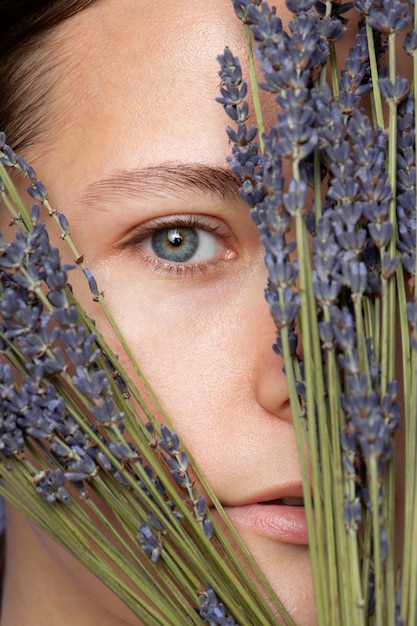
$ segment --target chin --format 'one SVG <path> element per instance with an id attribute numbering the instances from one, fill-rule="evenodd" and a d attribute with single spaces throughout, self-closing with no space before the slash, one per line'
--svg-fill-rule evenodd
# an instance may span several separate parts
<path id="1" fill-rule="evenodd" d="M 239 529 L 239 533 L 263 573 L 293 619 L 297 626 L 317 626 L 315 610 L 314 594 L 308 546 L 279 543 L 258 535 L 246 529 Z"/>

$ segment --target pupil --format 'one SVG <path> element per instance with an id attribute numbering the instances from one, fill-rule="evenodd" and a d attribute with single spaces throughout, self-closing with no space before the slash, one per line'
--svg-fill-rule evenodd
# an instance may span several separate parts
<path id="1" fill-rule="evenodd" d="M 180 247 L 182 245 L 183 239 L 182 235 L 180 233 L 177 229 L 173 230 L 169 230 L 167 236 L 168 240 L 172 245 L 176 247 Z"/>

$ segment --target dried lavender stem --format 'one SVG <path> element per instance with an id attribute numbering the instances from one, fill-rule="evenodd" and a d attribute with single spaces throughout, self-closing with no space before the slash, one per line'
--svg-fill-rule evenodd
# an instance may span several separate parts
<path id="1" fill-rule="evenodd" d="M 26 208 L 10 178 L 5 166 L 0 162 L 0 177 L 6 185 L 7 193 L 10 194 L 12 201 L 18 209 L 17 213 L 12 208 L 12 216 L 13 214 L 17 215 L 16 220 L 16 224 L 19 220 L 22 221 L 27 230 L 31 230 L 33 227 L 31 220 Z M 8 208 L 10 203 L 7 203 Z"/>
<path id="2" fill-rule="evenodd" d="M 308 269 L 309 264 L 307 248 L 305 248 L 305 221 L 299 210 L 295 218 L 296 224 L 296 234 L 299 264 L 299 290 L 301 302 L 301 317 L 300 321 L 302 334 L 306 338 L 310 336 L 305 330 L 310 327 L 312 321 L 308 299 Z M 309 365 L 306 369 L 306 385 L 308 413 L 308 420 L 310 437 L 316 437 L 316 405 L 313 366 L 314 359 L 312 346 L 308 340 L 303 342 L 304 361 Z M 322 531 L 325 527 L 321 503 L 317 502 L 314 508 L 314 523 L 317 530 L 314 537 L 315 550 L 317 572 L 327 572 L 326 555 L 326 548 Z M 321 493 L 317 487 L 320 483 L 321 472 L 317 444 L 309 445 L 313 491 L 317 494 Z M 329 598 L 324 596 L 324 590 L 321 586 L 320 590 L 316 590 L 316 602 L 318 614 L 326 617 L 326 623 L 330 624 L 334 623 L 328 614 L 330 604 L 332 611 L 334 606 L 333 601 L 329 602 Z M 323 595 L 319 595 L 317 591 L 321 591 Z"/>
<path id="3" fill-rule="evenodd" d="M 362 304 L 363 300 L 361 296 L 356 293 L 352 298 L 354 303 L 355 323 L 355 327 L 357 335 L 357 342 L 361 371 L 365 371 L 369 389 L 371 386 L 371 380 L 369 368 L 368 353 L 366 343 L 366 338 L 364 330 L 363 313 Z"/>
<path id="4" fill-rule="evenodd" d="M 319 533 L 316 539 L 318 544 L 318 551 L 323 565 L 327 560 L 326 571 L 331 574 L 334 570 L 332 566 L 336 561 L 333 508 L 331 499 L 332 489 L 332 458 L 326 411 L 321 354 L 317 326 L 314 322 L 316 318 L 316 306 L 311 279 L 312 274 L 311 269 L 305 220 L 300 210 L 296 216 L 296 228 L 297 246 L 300 270 L 301 318 L 302 328 L 311 327 L 311 342 L 304 342 L 303 347 L 306 363 L 314 363 L 313 374 L 310 367 L 306 367 L 306 377 L 307 399 L 309 428 L 311 437 L 316 437 L 317 427 L 320 446 L 314 444 L 309 446 L 313 476 L 312 481 L 314 493 L 322 495 L 324 516 L 318 501 L 314 509 L 316 528 L 324 528 L 326 539 Z M 334 576 L 330 575 L 327 592 L 330 624 L 337 623 L 339 607 L 337 582 Z M 294 179 L 298 182 L 300 178 L 297 162 L 293 166 Z M 318 489 L 318 485 L 322 485 L 322 489 Z"/>
<path id="5" fill-rule="evenodd" d="M 372 100 L 376 117 L 376 124 L 380 129 L 385 129 L 384 119 L 381 96 L 378 82 L 379 78 L 378 74 L 377 61 L 372 27 L 368 25 L 368 21 L 366 18 L 366 31 L 367 35 L 369 56 L 372 81 Z"/>
<path id="6" fill-rule="evenodd" d="M 373 453 L 367 460 L 370 496 L 372 503 L 372 523 L 373 545 L 373 566 L 375 578 L 375 617 L 377 624 L 387 624 L 383 600 L 385 591 L 383 581 L 383 562 L 380 547 L 380 520 L 379 497 L 379 491 L 380 487 L 378 477 L 377 461 Z"/>
<path id="7" fill-rule="evenodd" d="M 18 213 L 10 201 L 6 192 L 2 189 L 0 190 L 1 200 L 5 205 L 9 211 L 12 217 L 13 222 L 17 222 L 20 218 L 19 214 Z M 0 165 L 2 165 L 1 162 Z"/>
<path id="8" fill-rule="evenodd" d="M 405 471 L 405 502 L 404 506 L 405 516 L 404 530 L 403 563 L 401 580 L 402 588 L 401 613 L 407 624 L 416 624 L 417 586 L 417 550 L 409 550 L 413 537 L 417 536 L 417 508 L 416 479 L 415 472 Z M 406 402 L 406 420 L 405 427 L 406 431 L 405 444 L 405 468 L 409 468 L 414 466 L 417 453 L 417 351 L 413 349 L 411 356 L 411 383 L 410 395 Z"/>
<path id="9" fill-rule="evenodd" d="M 313 577 L 322 575 L 320 560 L 317 547 L 317 532 L 320 533 L 314 523 L 314 515 L 312 495 L 308 487 L 309 481 L 309 468 L 307 460 L 307 455 L 303 452 L 306 448 L 306 433 L 302 427 L 302 423 L 299 417 L 300 411 L 300 401 L 296 392 L 296 379 L 293 368 L 287 366 L 286 373 L 288 384 L 288 390 L 290 398 L 290 404 L 293 417 L 294 429 L 297 447 L 300 452 L 300 457 L 301 473 L 303 481 L 304 502 L 309 538 L 309 545 L 312 573 Z M 288 327 L 283 327 L 281 331 L 282 346 L 284 362 L 290 364 L 292 360 L 289 344 L 289 336 Z M 319 606 L 326 607 L 326 598 L 318 597 L 316 592 L 316 603 L 317 611 Z"/>
<path id="10" fill-rule="evenodd" d="M 341 393 L 339 371 L 335 349 L 332 347 L 326 351 L 326 370 L 328 377 L 330 426 L 331 430 L 331 445 L 333 474 L 332 489 L 334 504 L 334 526 L 337 554 L 341 562 L 349 564 L 349 568 L 338 568 L 339 582 L 339 589 L 345 589 L 350 588 L 350 593 L 341 593 L 340 602 L 341 624 L 349 623 L 353 626 L 361 626 L 363 622 L 363 607 L 358 607 L 358 613 L 352 614 L 352 608 L 350 598 L 362 598 L 360 579 L 360 566 L 357 548 L 357 531 L 353 528 L 346 529 L 341 516 L 344 506 L 343 498 L 346 488 L 352 501 L 355 496 L 355 486 L 351 479 L 344 477 L 340 443 L 340 433 L 344 425 L 344 418 L 340 403 Z M 323 310 L 324 321 L 329 323 L 331 319 L 329 307 L 325 306 Z M 348 576 L 348 572 L 357 572 L 357 575 Z"/>

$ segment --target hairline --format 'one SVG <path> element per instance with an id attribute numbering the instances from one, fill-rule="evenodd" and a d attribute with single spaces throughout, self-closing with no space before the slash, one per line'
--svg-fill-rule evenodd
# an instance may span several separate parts
<path id="1" fill-rule="evenodd" d="M 67 36 L 68 21 L 97 3 L 101 0 L 91 0 L 87 5 L 83 5 L 63 17 L 60 21 L 42 29 L 22 42 L 9 54 L 1 60 L 9 67 L 4 73 L 3 84 L 11 93 L 7 99 L 6 119 L 9 126 L 4 127 L 5 123 L 2 119 L 0 131 L 5 129 L 7 140 L 16 151 L 25 153 L 36 147 L 36 156 L 45 151 L 51 143 L 60 117 L 64 115 L 66 107 L 61 111 L 56 105 L 58 95 L 54 90 L 54 85 L 60 76 L 59 72 L 70 58 L 71 50 L 64 44 Z"/>

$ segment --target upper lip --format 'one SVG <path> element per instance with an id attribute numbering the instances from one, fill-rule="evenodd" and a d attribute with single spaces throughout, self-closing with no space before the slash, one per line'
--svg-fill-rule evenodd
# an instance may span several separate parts
<path id="1" fill-rule="evenodd" d="M 279 486 L 258 491 L 257 492 L 237 501 L 223 502 L 223 506 L 228 507 L 237 507 L 260 503 L 264 503 L 290 498 L 304 498 L 303 489 L 301 481 L 296 483 Z"/>

